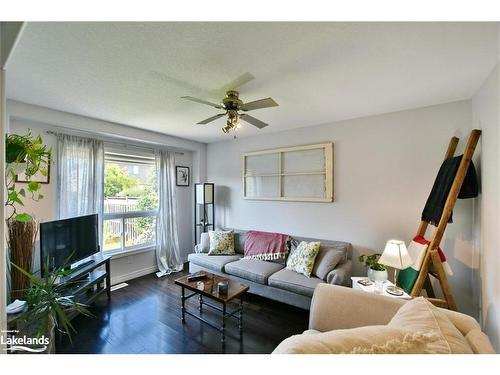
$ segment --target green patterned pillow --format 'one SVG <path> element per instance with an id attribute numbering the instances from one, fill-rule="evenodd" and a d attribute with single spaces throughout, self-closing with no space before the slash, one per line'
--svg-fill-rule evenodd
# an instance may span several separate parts
<path id="1" fill-rule="evenodd" d="M 208 255 L 235 255 L 234 244 L 234 235 L 233 231 L 209 231 L 210 246 L 209 250 Z"/>
<path id="2" fill-rule="evenodd" d="M 320 248 L 320 242 L 309 242 L 302 241 L 297 247 L 290 255 L 287 261 L 286 268 L 309 277 L 313 271 L 315 260 L 319 252 Z"/>

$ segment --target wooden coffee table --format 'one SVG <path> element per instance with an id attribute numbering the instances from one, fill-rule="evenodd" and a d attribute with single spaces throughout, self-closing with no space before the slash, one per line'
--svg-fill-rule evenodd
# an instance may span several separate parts
<path id="1" fill-rule="evenodd" d="M 187 314 L 220 331 L 222 335 L 221 340 L 225 344 L 226 323 L 226 319 L 232 317 L 238 319 L 238 324 L 240 336 L 240 340 L 242 339 L 243 327 L 243 297 L 245 292 L 249 290 L 249 286 L 233 281 L 225 277 L 219 276 L 208 272 L 204 272 L 207 276 L 203 279 L 189 282 L 187 279 L 188 276 L 184 276 L 175 280 L 175 284 L 181 286 L 182 291 L 181 299 L 182 303 L 181 312 L 181 318 L 184 325 L 185 321 L 185 315 Z M 203 310 L 203 306 L 207 306 L 222 313 L 222 321 L 220 326 L 202 317 Z M 185 301 L 190 298 L 197 295 L 199 296 L 199 315 L 193 313 L 187 310 L 185 306 Z M 224 294 L 218 294 L 217 285 L 220 281 L 228 281 L 228 292 Z M 227 304 L 232 301 L 239 298 L 239 306 L 232 311 L 227 312 Z M 205 297 L 221 304 L 221 307 L 205 301 L 204 298 Z M 194 292 L 186 296 L 185 289 Z"/>

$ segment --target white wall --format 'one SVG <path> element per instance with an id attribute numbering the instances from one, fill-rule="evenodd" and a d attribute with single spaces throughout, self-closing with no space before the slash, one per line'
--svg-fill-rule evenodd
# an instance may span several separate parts
<path id="1" fill-rule="evenodd" d="M 8 101 L 8 112 L 10 116 L 9 131 L 17 133 L 25 133 L 29 127 L 35 135 L 40 133 L 46 144 L 53 147 L 53 154 L 56 155 L 57 149 L 56 137 L 45 132 L 49 130 L 60 130 L 63 126 L 68 132 L 89 131 L 96 132 L 102 128 L 101 134 L 107 139 L 119 139 L 125 143 L 129 142 L 168 147 L 179 151 L 176 155 L 176 165 L 189 166 L 191 171 L 191 183 L 189 187 L 177 187 L 179 238 L 182 260 L 187 262 L 187 255 L 193 250 L 193 182 L 197 182 L 205 176 L 205 161 L 206 145 L 199 143 L 161 135 L 117 124 L 111 124 L 98 120 L 29 105 L 23 103 Z M 119 255 L 113 258 L 111 267 L 113 284 L 156 271 L 156 261 L 153 248 L 131 255 Z M 50 183 L 42 187 L 43 200 L 37 203 L 28 201 L 25 208 L 27 213 L 33 213 L 40 222 L 53 220 L 57 219 L 57 167 L 52 165 Z M 39 256 L 35 256 L 35 267 L 39 266 Z M 43 122 L 34 120 L 39 117 Z M 92 136 L 83 132 L 83 135 Z"/>
<path id="2" fill-rule="evenodd" d="M 496 350 L 500 353 L 500 324 L 499 320 L 500 312 L 500 236 L 499 232 L 500 224 L 500 153 L 499 149 L 500 145 L 499 92 L 499 69 L 498 65 L 493 71 L 472 99 L 473 126 L 482 129 L 481 146 L 479 156 L 481 179 L 481 192 L 480 199 L 475 208 L 475 214 L 476 220 L 475 227 L 480 270 L 478 281 L 481 291 L 481 321 L 483 328 L 490 338 Z"/>
<path id="3" fill-rule="evenodd" d="M 353 244 L 355 256 L 367 252 L 382 251 L 386 241 L 392 238 L 402 239 L 408 242 L 415 235 L 420 219 L 420 215 L 451 137 L 456 135 L 465 140 L 471 129 L 471 101 L 462 101 L 447 104 L 369 117 L 247 138 L 209 144 L 207 150 L 207 164 L 208 180 L 216 184 L 217 225 L 242 229 L 256 229 L 324 239 L 349 241 Z M 242 196 L 241 157 L 244 152 L 287 146 L 324 142 L 334 141 L 334 173 L 335 203 L 323 203 L 263 201 L 244 200 Z M 471 281 L 473 271 L 472 200 L 457 202 L 453 223 L 446 232 L 443 247 L 456 274 L 450 281 L 461 311 L 477 316 Z M 365 270 L 355 260 L 354 275 L 365 274 Z M 459 146 L 459 150 L 463 149 L 464 140 Z"/>

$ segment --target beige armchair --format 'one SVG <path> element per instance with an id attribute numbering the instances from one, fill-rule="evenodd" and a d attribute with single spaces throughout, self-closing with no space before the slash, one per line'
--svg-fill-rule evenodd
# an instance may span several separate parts
<path id="1" fill-rule="evenodd" d="M 313 295 L 310 312 L 309 329 L 305 334 L 328 331 L 378 325 L 386 325 L 405 302 L 405 300 L 369 293 L 359 290 L 328 284 L 321 284 L 316 287 Z M 482 331 L 476 320 L 467 315 L 453 311 L 441 309 L 449 319 L 466 339 L 474 353 L 495 353 L 488 338 Z"/>

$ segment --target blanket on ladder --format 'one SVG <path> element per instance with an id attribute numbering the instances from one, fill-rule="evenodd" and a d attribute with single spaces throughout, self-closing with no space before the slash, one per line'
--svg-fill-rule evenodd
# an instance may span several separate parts
<path id="1" fill-rule="evenodd" d="M 408 251 L 413 261 L 413 265 L 399 272 L 398 279 L 398 285 L 405 290 L 406 293 L 410 294 L 417 279 L 421 268 L 426 251 L 430 242 L 421 236 L 417 235 L 413 239 L 408 247 Z M 440 247 L 438 253 L 443 266 L 444 271 L 450 276 L 453 275 L 451 268 L 447 262 L 445 254 Z"/>

